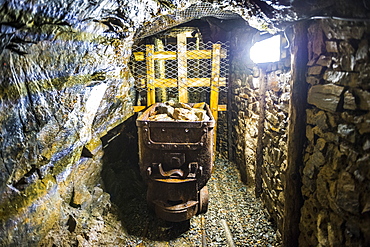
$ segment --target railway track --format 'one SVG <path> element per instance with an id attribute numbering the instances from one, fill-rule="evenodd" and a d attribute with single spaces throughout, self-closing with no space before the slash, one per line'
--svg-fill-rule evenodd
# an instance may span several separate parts
<path id="1" fill-rule="evenodd" d="M 162 223 L 161 227 L 157 228 L 157 232 L 154 231 L 153 223 L 148 222 L 148 231 L 139 246 L 211 246 L 280 246 L 279 238 L 265 214 L 260 201 L 254 197 L 252 193 L 240 180 L 237 174 L 237 170 L 233 165 L 218 161 L 212 178 L 208 184 L 210 195 L 210 202 L 207 214 L 198 215 L 187 222 L 177 223 Z"/>

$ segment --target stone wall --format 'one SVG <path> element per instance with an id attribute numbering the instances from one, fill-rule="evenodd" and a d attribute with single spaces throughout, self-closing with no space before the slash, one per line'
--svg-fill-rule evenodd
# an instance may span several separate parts
<path id="1" fill-rule="evenodd" d="M 132 81 L 127 67 L 135 32 L 143 25 L 152 28 L 155 17 L 162 16 L 155 23 L 163 26 L 162 19 L 168 19 L 168 24 L 175 25 L 185 22 L 166 15 L 185 8 L 196 1 L 176 1 L 176 5 L 153 0 L 117 1 L 106 0 L 94 1 L 59 0 L 47 2 L 4 1 L 0 7 L 0 202 L 0 246 L 32 246 L 40 242 L 55 225 L 67 227 L 71 230 L 89 215 L 99 217 L 110 204 L 109 195 L 100 188 L 104 139 L 107 143 L 115 136 L 106 136 L 109 131 L 132 115 Z M 370 128 L 369 45 L 370 27 L 363 22 L 322 20 L 313 22 L 309 30 L 309 57 L 307 82 L 310 86 L 307 113 L 307 144 L 302 172 L 304 204 L 302 210 L 300 242 L 302 246 L 370 246 L 370 174 Z M 252 76 L 253 65 L 247 57 L 256 30 L 246 26 L 237 27 L 230 32 L 232 53 L 230 73 L 231 107 L 235 159 L 241 171 L 242 177 L 247 183 L 255 184 L 257 137 L 263 137 L 262 198 L 280 228 L 284 204 L 282 192 L 283 173 L 286 166 L 287 118 L 289 67 L 285 62 L 273 64 L 267 70 L 267 81 L 264 107 L 260 107 L 260 86 Z M 257 132 L 258 120 L 262 109 L 267 117 L 263 121 L 263 131 Z M 238 1 L 237 6 L 232 7 L 238 13 L 245 8 L 244 2 Z M 223 1 L 225 10 L 230 10 L 229 2 Z"/>
<path id="2" fill-rule="evenodd" d="M 239 66 L 232 66 L 232 75 L 231 79 L 232 85 L 232 98 L 233 106 L 232 111 L 234 150 L 235 161 L 238 165 L 243 179 L 246 183 L 252 186 L 256 186 L 256 166 L 259 158 L 261 166 L 262 199 L 270 215 L 276 222 L 281 231 L 284 211 L 283 178 L 287 163 L 287 137 L 288 113 L 290 94 L 290 89 L 289 85 L 290 79 L 290 56 L 286 49 L 282 51 L 283 57 L 281 61 L 263 65 L 263 69 L 255 67 L 252 62 L 245 59 L 249 54 L 244 52 L 244 66 L 241 70 L 240 66 L 243 62 L 238 56 L 233 57 L 233 62 Z M 249 29 L 249 36 L 244 40 L 250 40 L 255 33 Z M 250 43 L 245 49 L 249 50 L 252 44 Z M 259 121 L 261 116 L 264 118 L 260 124 Z M 258 154 L 258 145 L 262 153 Z M 259 134 L 262 142 L 258 143 Z M 260 100 L 264 94 L 264 100 Z M 265 84 L 263 88 L 261 84 Z"/>
<path id="3" fill-rule="evenodd" d="M 258 128 L 257 130 L 259 115 L 258 86 L 254 87 L 252 76 L 244 75 L 239 75 L 238 77 L 234 75 L 238 79 L 234 80 L 233 92 L 234 108 L 232 113 L 233 115 L 232 120 L 234 129 L 233 134 L 235 155 L 235 160 L 241 172 L 241 176 L 244 182 L 251 185 L 255 183 L 255 167 L 256 159 L 255 155 L 257 144 L 257 140 Z"/>
<path id="4" fill-rule="evenodd" d="M 232 155 L 240 171 L 242 180 L 250 185 L 254 184 L 255 172 L 255 166 L 256 160 L 255 155 L 257 142 L 259 110 L 259 83 L 254 83 L 252 74 L 253 64 L 248 55 L 252 43 L 245 42 L 245 40 L 252 40 L 253 35 L 258 31 L 249 27 L 235 29 L 230 42 L 231 49 L 230 64 L 230 83 L 229 90 L 231 90 L 231 106 L 229 106 L 231 111 L 232 139 L 233 140 Z"/>
<path id="5" fill-rule="evenodd" d="M 284 195 L 283 191 L 284 185 L 284 174 L 287 167 L 287 141 L 288 119 L 288 114 L 290 94 L 290 56 L 287 56 L 279 62 L 269 65 L 266 72 L 266 80 L 265 109 L 265 119 L 263 123 L 264 127 L 263 134 L 263 153 L 262 178 L 262 198 L 270 214 L 274 219 L 278 225 L 278 229 L 282 230 L 284 214 Z"/>
<path id="6" fill-rule="evenodd" d="M 368 22 L 352 21 L 323 20 L 313 22 L 309 27 L 308 40 L 309 59 L 307 73 L 307 82 L 310 86 L 308 94 L 307 125 L 306 129 L 307 145 L 304 156 L 304 165 L 302 176 L 304 204 L 301 211 L 300 236 L 300 246 L 370 246 L 370 158 L 369 154 L 370 146 L 370 82 L 369 49 L 370 27 Z"/>
<path id="7" fill-rule="evenodd" d="M 369 112 L 370 108 L 369 77 L 369 47 L 370 27 L 363 22 L 320 20 L 312 23 L 308 30 L 308 47 L 309 61 L 307 65 L 307 83 L 309 84 L 307 118 L 306 134 L 307 140 L 302 171 L 302 192 L 304 199 L 300 227 L 301 234 L 299 242 L 303 246 L 369 246 L 370 226 L 369 176 L 370 162 L 368 153 L 370 148 Z M 278 63 L 270 64 L 262 75 L 257 79 L 252 79 L 252 65 L 245 62 L 242 66 L 237 55 L 232 61 L 239 65 L 232 67 L 233 133 L 235 159 L 240 169 L 243 179 L 251 185 L 255 185 L 256 179 L 255 175 L 258 158 L 256 152 L 258 145 L 257 141 L 259 134 L 263 135 L 262 147 L 263 151 L 262 178 L 262 198 L 270 215 L 277 221 L 278 229 L 283 230 L 284 207 L 284 174 L 287 167 L 287 144 L 288 114 L 290 90 L 290 60 L 288 56 Z M 257 128 L 261 111 L 264 111 L 263 127 L 259 132 Z M 263 76 L 266 76 L 266 94 L 260 94 Z M 260 98 L 265 95 L 264 105 L 260 107 Z M 238 69 L 244 65 L 245 69 Z"/>

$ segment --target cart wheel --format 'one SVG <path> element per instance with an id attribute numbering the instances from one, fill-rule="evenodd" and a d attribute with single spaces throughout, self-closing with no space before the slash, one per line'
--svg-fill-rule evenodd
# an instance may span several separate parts
<path id="1" fill-rule="evenodd" d="M 209 187 L 205 186 L 199 191 L 199 205 L 198 214 L 201 214 L 207 212 L 208 208 L 208 203 L 209 197 L 208 188 Z"/>

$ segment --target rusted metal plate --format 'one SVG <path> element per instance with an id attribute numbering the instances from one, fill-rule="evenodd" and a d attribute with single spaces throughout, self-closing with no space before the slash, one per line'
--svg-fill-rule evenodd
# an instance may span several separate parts
<path id="1" fill-rule="evenodd" d="M 207 114 L 211 119 L 208 121 L 152 121 L 148 120 L 149 116 L 155 111 L 158 104 L 155 104 L 150 107 L 137 119 L 136 123 L 138 127 L 139 143 L 139 154 L 141 175 L 148 186 L 147 197 L 149 204 L 153 206 L 158 216 L 168 221 L 172 221 L 176 222 L 186 220 L 198 213 L 205 212 L 208 204 L 208 192 L 204 193 L 202 189 L 211 176 L 213 164 L 213 133 L 215 122 L 209 107 L 206 105 Z"/>

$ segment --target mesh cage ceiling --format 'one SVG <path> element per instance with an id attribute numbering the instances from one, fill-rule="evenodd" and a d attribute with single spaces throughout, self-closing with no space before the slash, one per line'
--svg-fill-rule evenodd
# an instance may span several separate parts
<path id="1" fill-rule="evenodd" d="M 239 15 L 229 11 L 222 10 L 215 4 L 201 2 L 192 5 L 185 10 L 177 11 L 170 15 L 164 15 L 159 17 L 148 23 L 136 33 L 136 38 L 139 39 L 151 36 L 158 33 L 171 28 L 180 24 L 188 22 L 195 19 L 199 19 L 203 17 L 213 17 L 221 19 L 234 19 L 241 18 Z"/>

